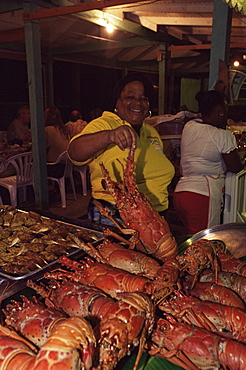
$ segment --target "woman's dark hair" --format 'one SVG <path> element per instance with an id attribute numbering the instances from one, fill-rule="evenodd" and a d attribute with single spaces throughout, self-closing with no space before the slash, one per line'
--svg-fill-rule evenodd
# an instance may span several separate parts
<path id="1" fill-rule="evenodd" d="M 149 77 L 139 72 L 134 72 L 128 74 L 121 79 L 119 80 L 114 89 L 113 96 L 114 102 L 114 106 L 116 106 L 116 103 L 124 87 L 130 82 L 135 81 L 139 81 L 143 83 L 145 96 L 149 98 L 150 103 L 154 96 L 154 87 Z"/>
<path id="2" fill-rule="evenodd" d="M 199 111 L 203 116 L 206 115 L 210 114 L 214 107 L 225 104 L 225 96 L 221 92 L 213 90 L 208 90 L 210 91 L 200 91 L 196 94 L 195 99 L 198 101 Z"/>
<path id="3" fill-rule="evenodd" d="M 58 108 L 54 106 L 50 106 L 52 107 L 47 108 L 44 113 L 44 120 L 45 126 L 53 126 L 58 127 L 58 128 L 61 132 L 63 134 L 66 136 L 68 136 L 68 134 L 61 116 L 61 114 Z"/>

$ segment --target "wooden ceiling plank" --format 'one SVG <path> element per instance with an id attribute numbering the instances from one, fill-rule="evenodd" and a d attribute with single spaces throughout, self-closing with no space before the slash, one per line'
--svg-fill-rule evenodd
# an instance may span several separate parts
<path id="1" fill-rule="evenodd" d="M 202 2 L 204 3 L 192 3 L 188 4 L 188 3 L 184 4 L 181 0 L 180 2 L 175 4 L 170 2 L 166 3 L 162 2 L 156 3 L 157 2 L 152 3 L 140 4 L 137 7 L 137 11 L 143 12 L 147 12 L 162 13 L 162 12 L 169 13 L 202 13 L 200 14 L 207 13 L 212 13 L 213 11 L 213 2 L 208 3 Z M 130 12 L 134 12 L 134 8 L 122 5 L 122 6 L 117 7 L 123 11 Z M 111 7 L 109 11 L 113 14 L 114 10 L 114 7 Z"/>
<path id="2" fill-rule="evenodd" d="M 88 43 L 80 45 L 77 45 L 72 48 L 70 47 L 53 48 L 52 51 L 52 55 L 56 55 L 70 53 L 79 53 L 83 52 L 100 51 L 106 50 L 108 47 L 108 43 L 106 42 L 101 42 L 97 43 L 92 43 L 88 44 Z M 116 42 L 112 44 L 110 42 L 110 48 L 113 49 L 120 49 L 131 48 L 141 46 L 147 46 L 155 44 L 159 44 L 157 42 L 153 42 L 153 41 L 136 38 L 130 38 L 122 41 Z"/>
<path id="3" fill-rule="evenodd" d="M 141 24 L 133 22 L 127 19 L 121 20 L 103 12 L 95 8 L 94 10 L 77 14 L 78 17 L 101 26 L 102 24 L 102 19 L 106 19 L 109 22 L 118 30 L 126 32 L 130 34 L 137 35 L 141 37 L 155 41 L 164 42 L 176 42 L 172 36 L 158 32 L 155 32 L 144 27 Z"/>
<path id="4" fill-rule="evenodd" d="M 71 14 L 78 13 L 95 9 L 101 9 L 105 8 L 124 4 L 135 3 L 139 2 L 139 0 L 101 0 L 97 1 L 89 1 L 84 3 L 73 5 L 56 7 L 51 9 L 43 9 L 35 11 L 23 13 L 23 19 L 24 21 L 40 19 L 54 17 Z M 142 0 L 146 2 L 149 0 Z"/>
<path id="5" fill-rule="evenodd" d="M 211 44 L 202 44 L 198 45 L 183 45 L 175 46 L 173 45 L 169 46 L 168 50 L 170 51 L 179 50 L 199 50 L 209 49 L 211 48 Z M 246 40 L 245 42 L 233 43 L 230 44 L 230 48 L 245 48 L 246 46 Z"/>
<path id="6" fill-rule="evenodd" d="M 0 37 L 1 43 L 11 42 L 18 41 L 23 41 L 25 40 L 25 36 L 24 27 L 20 28 L 18 28 L 4 31 L 0 31 Z"/>

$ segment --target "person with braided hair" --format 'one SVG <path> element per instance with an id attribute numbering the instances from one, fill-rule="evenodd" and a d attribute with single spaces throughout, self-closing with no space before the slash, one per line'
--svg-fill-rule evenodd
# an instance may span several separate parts
<path id="1" fill-rule="evenodd" d="M 194 234 L 204 229 L 220 224 L 223 205 L 223 196 L 225 181 L 225 175 L 226 171 L 236 173 L 242 170 L 244 166 L 241 162 L 237 149 L 236 139 L 230 131 L 226 130 L 228 114 L 227 105 L 224 94 L 218 91 L 211 90 L 209 91 L 201 91 L 196 94 L 201 118 L 194 119 L 186 123 L 182 132 L 181 139 L 181 159 L 180 163 L 181 171 L 181 176 L 176 186 L 174 194 L 174 207 L 185 227 L 187 234 Z"/>

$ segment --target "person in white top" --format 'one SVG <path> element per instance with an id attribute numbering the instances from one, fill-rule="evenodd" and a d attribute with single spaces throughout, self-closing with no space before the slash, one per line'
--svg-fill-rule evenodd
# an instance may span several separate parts
<path id="1" fill-rule="evenodd" d="M 225 173 L 228 171 L 236 173 L 242 170 L 244 166 L 241 162 L 236 146 L 236 140 L 233 134 L 226 129 L 228 114 L 225 98 L 223 94 L 218 91 L 211 90 L 206 92 L 200 91 L 196 95 L 202 119 L 194 119 L 186 123 L 182 132 L 181 141 L 181 177 L 176 186 L 174 194 L 174 207 L 178 214 L 186 229 L 187 234 L 194 234 L 204 229 L 221 224 L 221 215 L 223 204 L 223 193 L 225 181 Z"/>

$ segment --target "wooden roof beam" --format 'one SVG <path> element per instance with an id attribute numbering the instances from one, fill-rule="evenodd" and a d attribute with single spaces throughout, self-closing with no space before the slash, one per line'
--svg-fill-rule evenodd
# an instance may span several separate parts
<path id="1" fill-rule="evenodd" d="M 3 43 L 10 42 L 19 41 L 23 41 L 25 40 L 25 36 L 24 29 L 22 26 L 22 28 L 12 29 L 4 31 L 0 31 L 0 36 L 1 44 Z"/>
<path id="2" fill-rule="evenodd" d="M 173 45 L 169 46 L 168 49 L 170 51 L 190 50 L 198 50 L 211 49 L 211 44 L 200 44 L 198 45 L 177 45 L 179 46 Z M 232 43 L 230 44 L 230 48 L 245 48 L 246 46 L 246 42 L 240 42 L 238 43 Z"/>
<path id="3" fill-rule="evenodd" d="M 50 9 L 43 9 L 31 12 L 27 12 L 23 14 L 23 20 L 25 21 L 39 19 L 54 17 L 78 13 L 95 9 L 103 9 L 108 7 L 121 5 L 124 4 L 138 3 L 140 0 L 101 0 L 97 1 L 89 1 L 84 3 L 66 6 L 61 6 Z M 143 2 L 147 1 L 149 0 L 143 0 Z"/>

